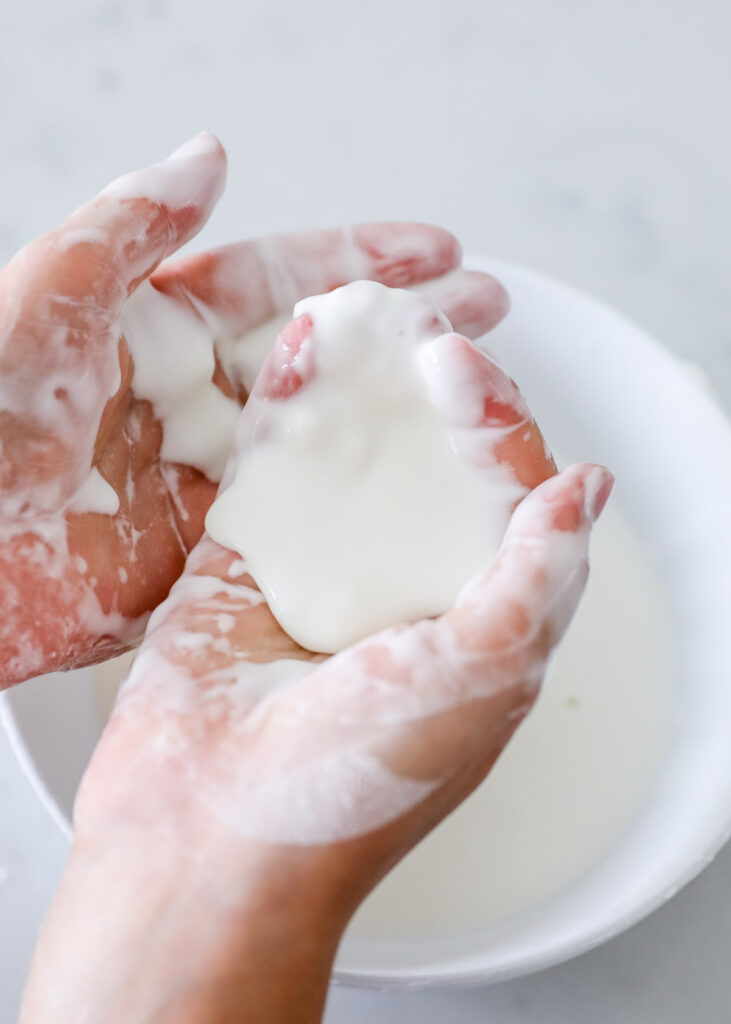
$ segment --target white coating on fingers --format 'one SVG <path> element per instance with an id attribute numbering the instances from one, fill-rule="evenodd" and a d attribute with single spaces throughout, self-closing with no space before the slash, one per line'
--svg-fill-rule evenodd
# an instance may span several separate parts
<path id="1" fill-rule="evenodd" d="M 134 480 L 130 471 L 119 495 L 95 466 L 100 428 L 108 402 L 120 389 L 124 359 L 116 317 L 132 284 L 147 274 L 169 249 L 194 231 L 223 187 L 223 161 L 214 138 L 200 135 L 163 163 L 120 179 L 54 230 L 24 247 L 3 270 L 0 291 L 0 539 L 2 557 L 16 604 L 7 616 L 3 641 L 11 679 L 117 650 L 143 626 L 117 611 L 117 586 L 128 581 L 111 566 L 88 574 L 81 566 L 85 559 L 70 554 L 66 519 L 86 512 L 118 517 L 121 493 L 131 509 L 134 499 Z M 134 562 L 137 533 L 133 518 L 119 517 L 107 528 L 131 549 L 130 560 Z M 40 615 L 29 610 L 29 594 L 40 586 L 49 636 Z M 172 213 L 194 206 L 176 232 Z M 149 199 L 149 205 L 123 202 L 131 198 Z M 123 394 L 116 409 L 124 411 Z"/>
<path id="2" fill-rule="evenodd" d="M 207 133 L 201 133 L 169 155 L 167 159 L 143 169 L 133 171 L 114 180 L 99 193 L 100 198 L 111 197 L 117 199 L 146 199 L 156 203 L 162 203 L 171 208 L 180 209 L 190 205 L 208 204 L 213 205 L 222 192 L 225 181 L 221 175 L 216 191 L 212 193 L 208 178 L 191 172 L 190 163 L 215 153 L 220 149 L 215 138 Z"/>
<path id="3" fill-rule="evenodd" d="M 289 313 L 294 305 L 305 296 L 320 293 L 323 280 L 328 279 L 335 281 L 354 281 L 371 276 L 373 267 L 362 247 L 358 245 L 352 227 L 341 231 L 337 246 L 326 246 L 316 259 L 305 260 L 298 263 L 292 261 L 286 250 L 286 241 L 276 236 L 259 241 L 259 252 L 265 272 L 274 309 L 282 313 Z"/>
<path id="4" fill-rule="evenodd" d="M 78 331 L 63 324 L 43 325 L 44 345 L 36 361 L 30 361 L 21 353 L 38 328 L 34 322 L 22 319 L 10 327 L 8 335 L 0 339 L 0 410 L 7 418 L 0 435 L 7 467 L 14 464 L 9 486 L 0 486 L 0 515 L 6 522 L 61 512 L 64 505 L 73 499 L 75 492 L 86 485 L 92 465 L 94 445 L 104 407 L 119 385 L 120 376 L 115 337 L 96 346 L 93 359 L 78 344 Z"/>

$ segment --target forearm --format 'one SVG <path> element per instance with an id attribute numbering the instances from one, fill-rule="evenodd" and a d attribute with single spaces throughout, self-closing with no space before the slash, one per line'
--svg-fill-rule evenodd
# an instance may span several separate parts
<path id="1" fill-rule="evenodd" d="M 316 1024 L 322 1017 L 331 967 L 345 919 L 329 910 L 321 892 L 261 858 L 260 851 L 244 851 L 234 877 L 208 850 L 189 857 L 164 841 L 155 843 L 113 844 L 99 850 L 76 846 L 40 937 L 24 1001 L 20 1024 L 218 1024 L 290 1024 Z"/>

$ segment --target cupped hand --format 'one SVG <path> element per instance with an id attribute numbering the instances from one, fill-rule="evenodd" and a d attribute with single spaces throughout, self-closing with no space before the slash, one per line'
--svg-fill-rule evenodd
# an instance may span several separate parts
<path id="1" fill-rule="evenodd" d="M 203 521 L 219 481 L 190 464 L 166 460 L 161 453 L 163 430 L 154 403 L 136 393 L 133 358 L 119 321 L 128 299 L 146 279 L 210 338 L 212 379 L 223 393 L 243 404 L 248 380 L 225 369 L 218 353 L 235 348 L 249 368 L 261 357 L 246 336 L 301 298 L 362 277 L 397 286 L 426 285 L 458 329 L 475 338 L 497 323 L 507 308 L 504 292 L 492 277 L 459 269 L 460 251 L 453 237 L 440 229 L 410 224 L 380 224 L 255 240 L 158 266 L 203 227 L 224 186 L 226 156 L 216 138 L 202 134 L 162 163 L 119 179 L 53 231 L 22 249 L 0 273 L 0 629 L 1 687 L 39 673 L 92 663 L 123 651 L 140 639 L 148 613 L 165 597 L 203 531 Z M 153 333 L 142 341 L 153 350 L 160 340 Z"/>
<path id="2" fill-rule="evenodd" d="M 486 475 L 509 468 L 529 494 L 516 508 L 497 560 L 465 586 L 454 608 L 437 618 L 395 626 L 329 658 L 302 649 L 280 628 L 241 558 L 204 536 L 188 559 L 184 573 L 151 618 L 144 641 L 85 780 L 76 809 L 80 836 L 101 835 L 125 821 L 134 834 L 154 835 L 162 822 L 195 845 L 195 835 L 219 835 L 218 851 L 229 850 L 233 874 L 245 848 L 276 849 L 289 863 L 319 865 L 321 886 L 339 878 L 350 910 L 388 867 L 454 807 L 483 778 L 536 697 L 548 659 L 573 615 L 586 579 L 589 532 L 611 489 L 611 475 L 601 467 L 580 464 L 555 477 L 555 466 L 522 396 L 503 370 L 462 336 L 450 333 L 435 345 L 444 378 L 453 381 L 458 392 L 442 394 L 442 413 L 455 438 L 470 437 L 458 453 Z M 287 402 L 298 355 L 285 330 L 256 385 L 257 399 Z M 479 417 L 467 423 L 465 409 Z"/>

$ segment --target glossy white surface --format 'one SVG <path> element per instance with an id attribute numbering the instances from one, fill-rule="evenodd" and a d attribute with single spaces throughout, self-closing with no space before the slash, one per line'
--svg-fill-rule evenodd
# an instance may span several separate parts
<path id="1" fill-rule="evenodd" d="M 302 343 L 296 362 L 306 380 L 314 365 L 315 377 L 286 401 L 271 402 L 252 392 L 237 440 L 237 454 L 230 480 L 206 515 L 206 531 L 218 543 L 241 554 L 279 624 L 301 647 L 333 654 L 398 622 L 413 622 L 451 609 L 467 580 L 495 558 L 513 507 L 527 492 L 508 469 L 486 456 L 508 432 L 502 426 L 479 432 L 480 469 L 470 463 L 470 447 L 442 409 L 437 408 L 433 390 L 446 390 L 447 364 L 439 352 L 440 339 L 451 332 L 451 325 L 423 295 L 369 281 L 356 281 L 323 295 L 312 296 L 295 305 L 294 318 L 309 317 L 312 335 Z M 457 412 L 465 413 L 464 387 Z M 449 551 L 449 558 L 434 558 L 434 552 Z M 474 421 L 483 413 L 480 398 Z M 387 789 L 399 790 L 395 777 Z"/>
<path id="2" fill-rule="evenodd" d="M 124 169 L 161 156 L 203 126 L 221 133 L 231 155 L 231 186 L 197 248 L 252 233 L 365 218 L 414 217 L 442 222 L 460 232 L 467 246 L 529 263 L 621 307 L 687 359 L 701 362 L 722 399 L 731 400 L 731 301 L 728 290 L 727 230 L 731 208 L 731 147 L 727 130 L 731 74 L 728 58 L 731 9 L 723 0 L 700 0 L 694 5 L 647 0 L 602 5 L 526 0 L 510 5 L 474 0 L 353 3 L 220 2 L 216 18 L 201 19 L 200 8 L 149 0 L 74 0 L 64 5 L 7 6 L 0 16 L 0 94 L 3 98 L 3 139 L 0 166 L 0 259 Z M 498 1021 L 502 1024 L 617 1024 L 725 1024 L 731 992 L 726 963 L 731 940 L 731 850 L 727 850 L 698 880 L 644 924 L 595 953 L 530 979 L 460 993 L 388 994 L 333 992 L 327 1023 Z M 33 937 L 64 860 L 64 844 L 0 736 L 0 1024 L 12 1024 Z"/>

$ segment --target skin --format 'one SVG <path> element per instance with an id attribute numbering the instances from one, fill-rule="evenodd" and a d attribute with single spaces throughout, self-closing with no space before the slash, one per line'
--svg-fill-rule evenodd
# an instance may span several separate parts
<path id="1" fill-rule="evenodd" d="M 145 614 L 178 577 L 169 597 L 151 617 L 136 663 L 85 777 L 77 802 L 75 838 L 68 867 L 39 938 L 21 1015 L 23 1024 L 256 1022 L 316 1022 L 322 1016 L 333 959 L 344 928 L 360 902 L 386 872 L 480 783 L 535 700 L 548 658 L 571 619 L 585 583 L 590 529 L 612 490 L 612 476 L 600 467 L 577 465 L 555 476 L 555 466 L 518 390 L 499 368 L 460 335 L 446 335 L 438 355 L 472 393 L 464 404 L 456 394 L 442 408 L 446 428 L 464 428 L 494 447 L 494 426 L 504 426 L 498 448 L 469 447 L 477 466 L 500 460 L 532 491 L 517 507 L 497 561 L 467 584 L 453 609 L 435 619 L 392 628 L 328 659 L 301 649 L 280 629 L 238 557 L 199 533 L 214 485 L 175 467 L 190 487 L 189 545 L 181 542 L 173 501 L 135 506 L 149 561 L 105 533 L 99 516 L 88 516 L 87 554 L 118 568 L 121 557 L 137 572 L 132 590 Z M 193 295 L 237 323 L 271 313 L 254 242 L 208 255 L 158 270 L 159 286 L 185 303 Z M 449 236 L 420 227 L 415 252 L 396 258 L 398 226 L 359 229 L 369 238 L 379 237 L 373 275 L 400 284 L 434 276 L 454 265 L 459 253 Z M 274 820 L 287 824 L 304 798 L 310 820 L 333 821 L 329 780 L 335 778 L 351 824 L 346 835 L 308 840 L 263 834 L 248 810 L 273 781 L 288 781 L 277 797 Z M 497 322 L 506 308 L 503 292 L 491 279 L 462 276 L 447 283 L 443 304 L 452 322 L 478 333 Z M 299 385 L 294 359 L 307 334 L 296 321 L 281 337 L 257 385 L 266 400 L 285 401 Z M 312 289 L 313 258 L 329 285 L 342 283 L 334 273 L 339 235 L 334 234 L 280 241 L 307 291 Z M 116 447 L 137 454 L 137 443 L 123 426 L 136 400 L 127 383 L 127 402 L 106 410 L 96 437 L 105 439 L 97 464 L 114 484 L 105 455 Z M 116 648 L 107 638 L 78 635 L 66 646 L 66 663 L 94 661 Z M 216 262 L 253 266 L 251 298 L 221 286 Z M 262 688 L 255 673 L 264 666 L 282 673 L 281 661 L 299 663 L 301 677 L 283 689 Z M 347 775 L 348 756 L 356 747 L 387 771 L 389 777 Z M 73 587 L 61 606 L 49 598 L 41 607 L 48 632 L 73 609 Z M 69 472 L 60 456 L 24 470 L 23 493 L 33 492 L 33 474 Z M 419 796 L 393 812 L 390 792 L 402 782 L 421 784 Z M 203 170 L 185 168 L 196 180 L 195 196 L 209 195 L 203 181 L 221 157 L 212 147 Z M 162 537 L 175 534 L 179 561 L 157 557 Z M 65 512 L 70 551 L 85 538 Z M 145 471 L 161 485 L 165 478 L 153 452 Z M 165 213 L 165 253 L 169 251 L 176 211 Z M 18 567 L 18 543 L 6 549 L 7 565 Z M 16 579 L 33 579 L 29 560 L 21 561 Z M 481 410 L 475 422 L 463 422 L 463 408 Z M 335 765 L 334 775 L 322 775 L 323 754 Z M 108 333 L 102 344 L 125 345 Z M 372 806 L 386 809 L 372 821 Z"/>

